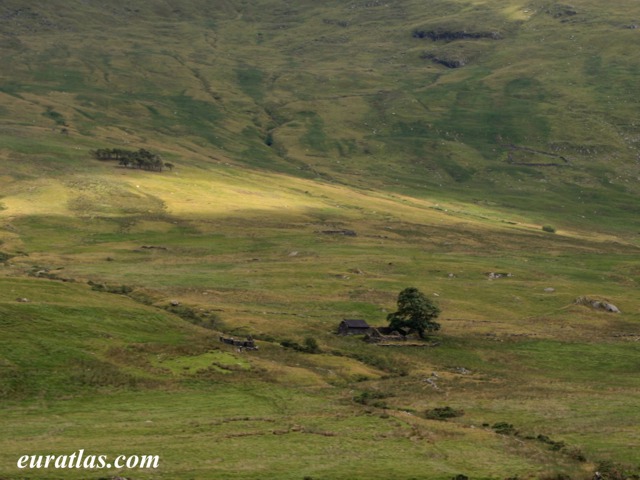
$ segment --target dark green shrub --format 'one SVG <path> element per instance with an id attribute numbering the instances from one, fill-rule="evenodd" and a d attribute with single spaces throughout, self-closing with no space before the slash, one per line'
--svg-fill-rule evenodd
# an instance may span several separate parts
<path id="1" fill-rule="evenodd" d="M 133 292 L 129 295 L 130 298 L 139 303 L 146 305 L 152 305 L 155 303 L 155 299 L 151 296 L 143 291 L 138 290 Z"/>
<path id="2" fill-rule="evenodd" d="M 516 434 L 516 431 L 513 425 L 505 422 L 500 422 L 496 423 L 491 427 L 496 433 L 506 435 L 512 435 Z"/>
<path id="3" fill-rule="evenodd" d="M 631 467 L 630 467 L 615 463 L 609 460 L 606 460 L 598 462 L 596 470 L 600 473 L 602 480 L 635 480 L 640 479 L 640 471 L 633 469 L 633 472 Z"/>
<path id="4" fill-rule="evenodd" d="M 106 285 L 104 284 L 94 283 L 93 281 L 89 281 L 88 283 L 91 287 L 91 290 L 96 291 L 106 291 Z"/>
<path id="5" fill-rule="evenodd" d="M 118 286 L 107 286 L 107 292 L 110 293 L 118 294 L 127 295 L 133 291 L 133 287 L 132 287 L 125 285 L 122 285 Z"/>
<path id="6" fill-rule="evenodd" d="M 217 329 L 220 319 L 218 315 L 212 312 L 205 312 L 197 313 L 194 309 L 187 306 L 179 305 L 170 305 L 165 307 L 166 310 L 195 325 L 209 329 Z"/>
<path id="7" fill-rule="evenodd" d="M 372 406 L 378 408 L 383 408 L 383 409 L 388 407 L 387 403 L 380 400 L 392 396 L 392 395 L 387 393 L 381 392 L 369 391 L 365 391 L 353 397 L 353 401 L 362 405 Z"/>
<path id="8" fill-rule="evenodd" d="M 321 350 L 315 338 L 311 337 L 306 337 L 304 341 L 304 351 L 307 353 L 319 353 L 322 351 Z"/>
<path id="9" fill-rule="evenodd" d="M 290 348 L 296 350 L 302 349 L 301 345 L 294 341 L 289 339 L 286 339 L 282 341 L 281 340 L 280 345 L 285 348 Z"/>
<path id="10" fill-rule="evenodd" d="M 544 225 L 542 228 L 543 231 L 551 233 L 555 233 L 556 231 L 556 230 L 553 226 L 549 225 Z"/>
<path id="11" fill-rule="evenodd" d="M 316 340 L 312 337 L 307 337 L 304 341 L 303 345 L 289 339 L 284 340 L 280 343 L 283 347 L 288 348 L 305 353 L 316 354 L 322 352 Z"/>
<path id="12" fill-rule="evenodd" d="M 454 409 L 448 406 L 443 407 L 439 407 L 425 411 L 425 418 L 435 420 L 446 420 L 450 418 L 460 417 L 464 415 L 464 411 L 461 409 Z"/>
<path id="13" fill-rule="evenodd" d="M 256 340 L 260 340 L 266 342 L 273 343 L 277 342 L 277 339 L 273 336 L 269 334 L 261 333 L 257 333 L 253 334 L 253 336 Z"/>
<path id="14" fill-rule="evenodd" d="M 566 446 L 565 442 L 561 441 L 555 441 L 549 438 L 548 436 L 544 435 L 539 435 L 535 438 L 539 441 L 545 443 L 549 445 L 552 451 L 558 451 L 562 450 Z"/>
<path id="15" fill-rule="evenodd" d="M 570 447 L 572 448 L 566 448 L 564 451 L 565 454 L 574 460 L 578 461 L 583 463 L 587 461 L 587 459 L 584 453 L 579 448 L 575 447 Z"/>
<path id="16" fill-rule="evenodd" d="M 133 292 L 134 288 L 126 285 L 110 285 L 103 283 L 96 283 L 92 281 L 87 282 L 91 287 L 92 290 L 97 291 L 110 293 L 117 294 L 127 295 Z"/>
<path id="17" fill-rule="evenodd" d="M 188 321 L 192 323 L 196 323 L 200 321 L 200 318 L 195 311 L 191 308 L 186 306 L 180 305 L 172 305 L 165 307 L 166 310 L 178 316 L 183 319 Z"/>

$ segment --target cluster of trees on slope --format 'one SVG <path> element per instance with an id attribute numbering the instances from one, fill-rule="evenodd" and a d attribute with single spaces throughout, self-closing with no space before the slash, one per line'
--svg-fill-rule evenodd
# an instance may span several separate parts
<path id="1" fill-rule="evenodd" d="M 118 161 L 121 166 L 141 169 L 151 171 L 156 171 L 160 172 L 165 168 L 172 170 L 175 165 L 163 161 L 159 155 L 142 148 L 136 151 L 126 150 L 116 148 L 112 149 L 105 148 L 92 151 L 93 156 L 97 159 L 103 161 Z"/>

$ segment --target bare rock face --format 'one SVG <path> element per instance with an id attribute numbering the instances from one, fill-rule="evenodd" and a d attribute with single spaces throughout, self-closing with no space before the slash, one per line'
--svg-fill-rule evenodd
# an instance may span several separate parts
<path id="1" fill-rule="evenodd" d="M 621 313 L 619 309 L 614 305 L 610 303 L 606 302 L 602 302 L 601 305 L 601 309 L 602 307 L 605 311 L 613 313 Z"/>
<path id="2" fill-rule="evenodd" d="M 618 307 L 607 300 L 600 300 L 594 299 L 587 297 L 578 297 L 574 303 L 579 305 L 583 305 L 598 310 L 602 310 L 606 312 L 613 313 L 621 313 Z"/>

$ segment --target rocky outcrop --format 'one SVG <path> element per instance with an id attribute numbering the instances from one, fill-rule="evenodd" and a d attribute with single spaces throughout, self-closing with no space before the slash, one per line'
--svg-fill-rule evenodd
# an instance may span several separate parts
<path id="1" fill-rule="evenodd" d="M 617 306 L 611 303 L 607 300 L 599 300 L 582 296 L 584 297 L 578 297 L 574 302 L 575 304 L 587 306 L 594 309 L 598 310 L 602 310 L 606 312 L 613 313 L 621 313 Z"/>

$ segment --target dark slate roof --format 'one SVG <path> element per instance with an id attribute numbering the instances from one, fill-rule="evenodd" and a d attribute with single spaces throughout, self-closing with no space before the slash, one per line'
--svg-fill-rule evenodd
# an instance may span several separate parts
<path id="1" fill-rule="evenodd" d="M 357 319 L 344 319 L 342 323 L 346 325 L 349 328 L 359 328 L 366 329 L 370 328 L 370 327 L 365 320 Z"/>

